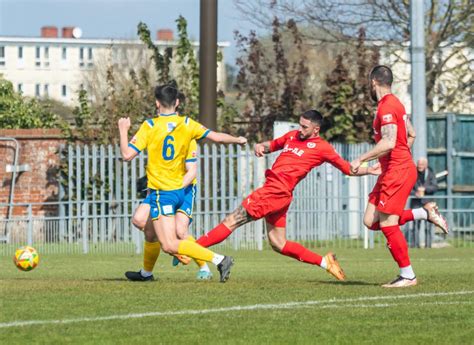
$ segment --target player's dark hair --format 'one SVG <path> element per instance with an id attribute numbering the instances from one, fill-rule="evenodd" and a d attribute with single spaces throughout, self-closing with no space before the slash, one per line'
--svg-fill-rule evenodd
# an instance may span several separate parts
<path id="1" fill-rule="evenodd" d="M 371 71 L 369 75 L 369 79 L 372 80 L 376 80 L 379 84 L 380 85 L 387 86 L 391 86 L 393 81 L 393 76 L 392 72 L 390 68 L 384 65 L 376 65 Z"/>
<path id="2" fill-rule="evenodd" d="M 306 119 L 319 126 L 321 126 L 323 119 L 323 117 L 319 111 L 315 110 L 310 110 L 306 111 L 300 116 Z"/>
<path id="3" fill-rule="evenodd" d="M 177 88 L 175 83 L 168 83 L 170 84 L 160 85 L 155 88 L 155 98 L 166 108 L 174 107 L 177 99 L 184 100 L 184 95 Z"/>

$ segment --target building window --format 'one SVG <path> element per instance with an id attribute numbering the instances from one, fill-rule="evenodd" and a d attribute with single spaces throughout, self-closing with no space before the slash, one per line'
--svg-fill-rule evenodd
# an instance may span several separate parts
<path id="1" fill-rule="evenodd" d="M 23 85 L 24 84 L 20 83 L 18 84 L 17 85 L 17 92 L 21 94 L 23 93 Z"/>
<path id="2" fill-rule="evenodd" d="M 41 66 L 40 57 L 40 47 L 36 47 L 35 52 L 35 65 L 36 67 L 40 67 Z"/>
<path id="3" fill-rule="evenodd" d="M 88 60 L 92 60 L 93 56 L 93 53 L 92 48 L 89 47 L 88 50 Z"/>
<path id="4" fill-rule="evenodd" d="M 18 48 L 18 59 L 23 59 L 23 48 L 24 47 L 20 46 Z"/>
<path id="5" fill-rule="evenodd" d="M 49 58 L 49 47 L 44 47 L 44 57 L 47 61 Z"/>
<path id="6" fill-rule="evenodd" d="M 66 97 L 67 95 L 67 87 L 66 85 L 62 85 L 62 89 L 61 93 L 63 97 Z"/>
<path id="7" fill-rule="evenodd" d="M 5 66 L 5 48 L 4 46 L 0 46 L 0 66 Z"/>
<path id="8" fill-rule="evenodd" d="M 62 59 L 65 60 L 67 59 L 67 49 L 68 48 L 64 47 L 62 49 Z"/>
<path id="9" fill-rule="evenodd" d="M 40 84 L 36 84 L 35 87 L 35 96 L 38 97 L 40 96 Z"/>
<path id="10" fill-rule="evenodd" d="M 47 97 L 49 96 L 49 84 L 45 84 L 44 87 L 44 96 Z"/>
<path id="11" fill-rule="evenodd" d="M 79 66 L 82 67 L 84 66 L 84 48 L 82 47 L 80 47 L 79 52 Z"/>

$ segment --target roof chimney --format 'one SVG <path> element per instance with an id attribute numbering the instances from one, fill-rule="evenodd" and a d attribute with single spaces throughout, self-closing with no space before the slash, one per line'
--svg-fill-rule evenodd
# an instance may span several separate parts
<path id="1" fill-rule="evenodd" d="M 74 27 L 63 27 L 62 30 L 62 37 L 65 38 L 73 38 L 73 33 Z"/>
<path id="2" fill-rule="evenodd" d="M 173 39 L 173 31 L 170 29 L 161 29 L 157 31 L 157 40 L 166 41 L 172 41 Z"/>
<path id="3" fill-rule="evenodd" d="M 41 37 L 44 38 L 57 38 L 58 36 L 58 28 L 54 26 L 43 26 L 41 29 Z"/>

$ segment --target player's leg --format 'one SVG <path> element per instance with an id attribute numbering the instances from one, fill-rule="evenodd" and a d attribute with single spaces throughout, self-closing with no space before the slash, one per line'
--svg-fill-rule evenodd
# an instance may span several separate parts
<path id="1" fill-rule="evenodd" d="M 132 217 L 132 224 L 136 227 L 141 230 L 143 230 L 146 224 L 150 214 L 150 204 L 146 202 L 146 198 L 145 201 L 141 203 L 140 204 L 136 209 Z"/>
<path id="2" fill-rule="evenodd" d="M 223 241 L 232 234 L 232 232 L 241 226 L 249 222 L 254 220 L 247 212 L 247 211 L 241 204 L 232 213 L 225 217 L 225 218 L 221 223 L 204 235 L 199 238 L 196 242 L 204 247 L 209 247 L 213 245 L 217 244 Z"/>
<path id="3" fill-rule="evenodd" d="M 196 241 L 193 236 L 189 235 L 189 229 L 190 219 L 188 215 L 182 212 L 176 212 L 176 221 L 177 237 L 181 240 L 187 240 L 195 242 Z M 212 274 L 206 262 L 195 258 L 194 262 L 198 265 L 199 269 L 197 276 L 198 280 L 208 280 L 212 278 Z M 173 258 L 173 265 L 176 266 L 180 261 L 184 264 L 186 264 L 187 257 L 178 255 Z"/>
<path id="4" fill-rule="evenodd" d="M 442 229 L 443 232 L 447 234 L 448 232 L 448 227 L 446 219 L 441 215 L 435 202 L 431 202 L 426 204 L 422 207 L 411 209 L 407 209 L 403 211 L 399 218 L 399 225 L 403 225 L 408 222 L 420 220 L 426 220 Z M 364 215 L 364 225 L 368 228 L 372 230 L 380 230 L 380 225 L 378 212 L 376 209 L 376 205 L 369 201 L 366 208 Z"/>
<path id="5" fill-rule="evenodd" d="M 230 270 L 233 265 L 233 258 L 212 252 L 208 249 L 201 246 L 195 242 L 187 240 L 179 240 L 176 235 L 176 226 L 175 217 L 173 216 L 162 215 L 157 219 L 153 221 L 154 228 L 157 236 L 161 244 L 163 251 L 169 254 L 174 255 L 174 254 L 185 255 L 192 258 L 214 263 L 220 273 L 220 281 L 223 282 L 227 281 L 230 275 Z"/>
<path id="6" fill-rule="evenodd" d="M 339 280 L 344 280 L 345 276 L 336 259 L 334 254 L 329 253 L 324 257 L 308 249 L 300 244 L 286 239 L 286 215 L 287 209 L 284 209 L 279 212 L 266 216 L 267 233 L 270 244 L 275 251 L 283 255 L 291 257 L 299 261 L 319 266 L 325 269 Z"/>
<path id="7" fill-rule="evenodd" d="M 417 283 L 416 277 L 410 262 L 407 243 L 398 223 L 399 221 L 399 215 L 380 213 L 380 218 L 381 230 L 386 238 L 387 240 L 387 246 L 393 258 L 397 263 L 400 269 L 400 274 L 396 279 L 389 283 L 382 286 L 384 287 L 406 287 L 416 285 Z"/>
<path id="8" fill-rule="evenodd" d="M 152 272 L 160 252 L 161 247 L 155 234 L 150 217 L 150 201 L 149 196 L 138 206 L 133 215 L 132 222 L 139 230 L 144 231 L 145 239 L 144 244 L 143 267 L 140 271 L 126 271 L 125 276 L 132 281 L 150 281 L 154 279 Z"/>
<path id="9" fill-rule="evenodd" d="M 411 167 L 392 171 L 386 175 L 382 183 L 380 198 L 377 208 L 379 212 L 380 222 L 380 228 L 387 240 L 387 246 L 400 269 L 400 275 L 393 281 L 382 286 L 386 287 L 405 287 L 412 286 L 417 284 L 415 274 L 411 265 L 408 250 L 408 245 L 399 225 L 400 217 L 404 212 L 403 208 L 417 179 L 417 173 L 415 165 Z"/>
<path id="10" fill-rule="evenodd" d="M 250 222 L 261 218 L 274 211 L 287 207 L 291 201 L 292 197 L 291 193 L 282 188 L 276 187 L 270 184 L 265 184 L 264 186 L 256 190 L 244 199 L 237 209 L 230 214 L 216 227 L 197 240 L 198 243 L 205 247 L 208 247 L 221 242 L 231 235 L 234 230 L 243 225 Z"/>

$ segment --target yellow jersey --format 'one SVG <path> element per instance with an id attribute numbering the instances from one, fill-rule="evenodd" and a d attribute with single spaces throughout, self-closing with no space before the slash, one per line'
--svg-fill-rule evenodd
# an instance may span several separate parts
<path id="1" fill-rule="evenodd" d="M 185 160 L 187 159 L 190 143 L 193 139 L 198 140 L 206 137 L 210 131 L 205 127 L 199 123 L 188 117 L 173 113 L 171 114 L 161 114 L 155 118 L 146 120 L 129 143 L 129 147 L 133 147 L 138 153 L 147 148 L 148 154 L 148 161 L 146 170 L 148 182 L 148 188 L 165 191 L 181 189 L 183 186 L 183 179 L 185 172 Z"/>
<path id="2" fill-rule="evenodd" d="M 185 163 L 196 162 L 197 162 L 197 144 L 196 140 L 192 140 L 188 148 L 188 152 L 186 158 Z M 196 185 L 197 183 L 197 178 L 194 178 L 192 182 L 191 181 L 191 185 Z"/>

